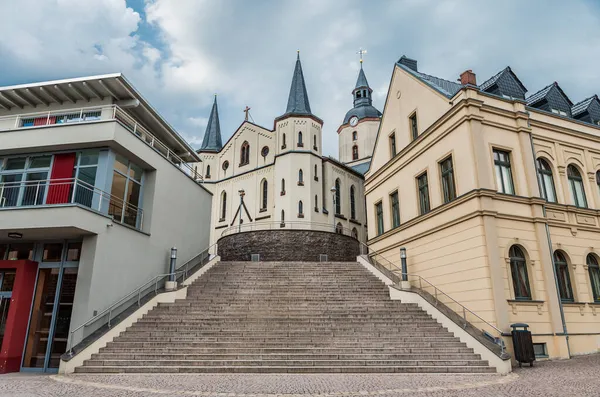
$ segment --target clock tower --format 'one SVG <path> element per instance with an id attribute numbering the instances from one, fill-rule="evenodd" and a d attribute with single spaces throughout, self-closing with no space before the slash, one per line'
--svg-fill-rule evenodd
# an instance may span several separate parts
<path id="1" fill-rule="evenodd" d="M 346 114 L 342 124 L 338 129 L 339 160 L 359 172 L 363 174 L 368 170 L 382 114 L 372 104 L 372 89 L 370 88 L 363 69 L 361 59 L 361 66 L 355 88 L 352 92 L 354 105 Z"/>

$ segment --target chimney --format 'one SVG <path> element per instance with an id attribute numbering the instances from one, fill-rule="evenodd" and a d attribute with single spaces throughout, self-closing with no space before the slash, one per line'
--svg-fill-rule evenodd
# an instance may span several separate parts
<path id="1" fill-rule="evenodd" d="M 471 71 L 473 70 L 467 70 L 461 74 L 460 77 L 460 81 L 461 85 L 471 85 L 475 86 L 477 85 L 476 80 L 476 74 Z"/>
<path id="2" fill-rule="evenodd" d="M 403 55 L 399 60 L 398 63 L 402 64 L 403 65 L 416 72 L 418 72 L 417 64 L 417 60 L 411 59 Z"/>

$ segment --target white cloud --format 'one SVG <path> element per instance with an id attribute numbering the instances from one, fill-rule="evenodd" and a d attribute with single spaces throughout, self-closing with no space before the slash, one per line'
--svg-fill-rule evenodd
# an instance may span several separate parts
<path id="1" fill-rule="evenodd" d="M 473 69 L 480 82 L 510 64 L 532 93 L 556 79 L 574 102 L 600 90 L 600 76 L 596 70 L 600 55 L 600 8 L 585 0 L 562 1 L 556 0 L 509 0 L 501 2 L 478 0 L 410 0 L 387 2 L 312 0 L 299 3 L 295 1 L 145 0 L 145 20 L 122 0 L 0 0 L 0 38 L 1 79 L 8 84 L 45 79 L 122 71 L 178 131 L 195 145 L 201 142 L 214 93 L 218 93 L 222 132 L 225 141 L 243 119 L 242 108 L 248 105 L 256 122 L 270 128 L 274 118 L 284 112 L 295 59 L 295 49 L 300 49 L 312 111 L 324 120 L 324 153 L 336 155 L 337 151 L 337 127 L 352 104 L 351 92 L 358 72 L 357 49 L 362 46 L 368 49 L 364 69 L 374 92 L 374 105 L 382 110 L 393 64 L 403 54 L 416 58 L 422 71 L 454 81 L 464 69 Z"/>

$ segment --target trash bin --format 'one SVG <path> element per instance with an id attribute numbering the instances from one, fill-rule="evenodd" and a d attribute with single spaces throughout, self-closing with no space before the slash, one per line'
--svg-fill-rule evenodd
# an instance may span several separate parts
<path id="1" fill-rule="evenodd" d="M 532 367 L 535 360 L 535 356 L 532 339 L 532 334 L 528 329 L 529 325 L 522 323 L 516 323 L 511 325 L 512 331 L 512 337 L 514 352 L 514 356 L 520 367 L 522 367 L 522 363 L 529 363 Z M 524 329 L 517 329 L 522 328 Z"/>

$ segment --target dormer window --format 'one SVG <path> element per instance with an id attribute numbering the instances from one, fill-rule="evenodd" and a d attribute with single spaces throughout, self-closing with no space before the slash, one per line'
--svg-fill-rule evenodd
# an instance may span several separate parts
<path id="1" fill-rule="evenodd" d="M 552 108 L 552 110 L 551 108 L 552 113 L 558 114 L 562 116 L 567 116 L 567 113 L 561 110 Z"/>

